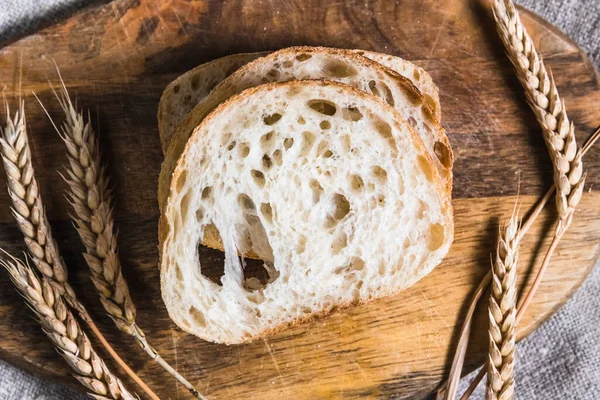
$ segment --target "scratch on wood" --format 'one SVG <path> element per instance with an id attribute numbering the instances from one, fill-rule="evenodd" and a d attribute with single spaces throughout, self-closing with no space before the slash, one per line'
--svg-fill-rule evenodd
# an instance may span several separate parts
<path id="1" fill-rule="evenodd" d="M 285 388 L 287 389 L 287 385 L 283 376 L 280 371 L 278 363 L 275 358 L 274 353 L 267 339 L 265 339 L 267 338 L 263 339 L 266 348 L 269 353 L 269 354 L 277 372 Z"/>
<path id="2" fill-rule="evenodd" d="M 175 370 L 179 370 L 178 361 L 178 339 L 175 334 L 174 330 L 171 330 L 171 333 L 174 351 L 175 359 Z M 177 399 L 181 398 L 180 397 L 179 387 L 179 383 L 180 382 L 176 381 L 176 387 Z"/>

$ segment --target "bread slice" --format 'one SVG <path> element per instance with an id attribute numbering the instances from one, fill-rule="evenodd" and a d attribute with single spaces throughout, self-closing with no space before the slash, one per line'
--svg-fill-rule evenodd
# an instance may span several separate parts
<path id="1" fill-rule="evenodd" d="M 158 108 L 158 124 L 161 147 L 165 153 L 168 144 L 176 129 L 193 107 L 201 100 L 220 82 L 243 65 L 257 58 L 269 53 L 266 52 L 256 52 L 254 53 L 243 53 L 226 56 L 200 65 L 178 77 L 165 88 L 161 97 Z"/>
<path id="2" fill-rule="evenodd" d="M 208 341 L 230 344 L 246 342 L 349 306 L 396 294 L 428 274 L 445 257 L 453 238 L 452 209 L 441 178 L 420 138 L 395 110 L 379 98 L 339 83 L 311 80 L 263 85 L 249 89 L 229 99 L 210 114 L 194 132 L 177 164 L 161 225 L 161 284 L 163 300 L 173 321 L 183 329 Z M 198 250 L 206 229 L 212 225 L 219 232 L 225 251 L 224 274 L 219 278 L 209 279 L 199 261 Z M 265 279 L 250 277 L 242 254 L 253 248 L 264 263 Z"/>
<path id="3" fill-rule="evenodd" d="M 441 122 L 441 107 L 439 97 L 439 88 L 434 84 L 430 75 L 422 68 L 413 63 L 408 62 L 401 58 L 396 56 L 392 56 L 387 54 L 361 50 L 352 50 L 355 52 L 379 63 L 410 79 L 421 92 L 425 100 L 432 109 L 437 120 Z"/>
<path id="4" fill-rule="evenodd" d="M 211 91 L 214 86 L 240 67 L 250 61 L 268 54 L 268 52 L 257 52 L 253 53 L 241 53 L 223 57 L 201 65 L 180 76 L 166 87 L 161 97 L 158 108 L 159 132 L 162 150 L 166 152 L 169 143 L 177 128 L 187 114 Z M 441 122 L 441 108 L 439 102 L 438 89 L 427 72 L 418 66 L 401 58 L 385 54 L 360 50 L 352 50 L 380 63 L 411 80 L 423 95 L 433 111 L 437 119 Z"/>
<path id="5" fill-rule="evenodd" d="M 213 108 L 230 97 L 248 88 L 269 82 L 281 82 L 297 79 L 326 79 L 344 83 L 380 97 L 399 111 L 402 116 L 417 130 L 434 160 L 435 165 L 444 178 L 448 197 L 451 193 L 453 155 L 444 130 L 434 117 L 431 109 L 411 81 L 374 61 L 346 50 L 317 47 L 292 47 L 275 52 L 246 64 L 222 82 L 187 115 L 175 133 L 167 150 L 160 174 L 158 199 L 161 211 L 166 200 L 171 176 L 176 162 L 193 130 Z"/>

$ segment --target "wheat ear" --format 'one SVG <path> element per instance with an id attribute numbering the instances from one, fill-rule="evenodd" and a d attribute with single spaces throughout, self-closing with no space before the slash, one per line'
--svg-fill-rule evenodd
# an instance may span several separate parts
<path id="1" fill-rule="evenodd" d="M 515 387 L 514 378 L 515 346 L 516 290 L 517 269 L 519 250 L 519 223 L 515 212 L 499 238 L 495 258 L 492 264 L 492 274 L 490 298 L 488 309 L 489 313 L 489 347 L 487 400 L 511 400 L 514 396 Z"/>
<path id="2" fill-rule="evenodd" d="M 582 154 L 578 149 L 575 136 L 573 123 L 568 118 L 564 102 L 560 98 L 553 78 L 547 71 L 541 57 L 537 52 L 530 37 L 520 19 L 512 0 L 495 0 L 494 9 L 497 30 L 509 57 L 514 66 L 517 76 L 523 87 L 528 101 L 538 121 L 542 128 L 544 139 L 553 163 L 555 185 L 557 190 L 556 200 L 560 221 L 557 228 L 559 232 L 567 229 L 570 224 L 575 208 L 579 202 L 582 194 L 585 179 L 583 172 Z"/>
<path id="3" fill-rule="evenodd" d="M 74 372 L 74 377 L 91 392 L 90 396 L 99 399 L 138 399 L 126 389 L 121 381 L 109 370 L 93 348 L 88 338 L 65 303 L 62 292 L 44 276 L 40 280 L 30 267 L 25 265 L 18 259 L 11 257 L 8 261 L 0 259 L 0 263 L 8 272 L 12 281 L 36 315 L 45 333 L 57 350 Z"/>
<path id="4" fill-rule="evenodd" d="M 55 241 L 46 215 L 31 159 L 31 152 L 27 136 L 24 104 L 22 100 L 14 118 L 10 117 L 10 109 L 6 107 L 7 121 L 5 129 L 1 131 L 0 144 L 0 150 L 8 183 L 8 190 L 12 205 L 12 213 L 23 235 L 27 247 L 34 264 L 38 270 L 77 313 L 94 334 L 111 356 L 128 375 L 153 399 L 159 399 L 148 387 L 127 365 L 110 345 L 98 329 L 85 307 L 78 299 L 68 282 L 68 273 Z"/>
<path id="5" fill-rule="evenodd" d="M 105 310 L 120 330 L 134 337 L 143 349 L 162 367 L 187 388 L 190 393 L 199 399 L 206 399 L 192 384 L 167 363 L 148 342 L 143 331 L 136 323 L 136 308 L 130 295 L 127 282 L 123 275 L 117 247 L 117 236 L 114 229 L 113 206 L 113 198 L 105 168 L 102 164 L 97 137 L 89 122 L 85 123 L 82 113 L 76 111 L 63 82 L 60 94 L 55 94 L 66 116 L 65 122 L 58 131 L 66 146 L 69 162 L 64 178 L 69 187 L 67 197 L 74 210 L 72 218 L 86 250 L 83 255 L 91 271 L 91 277 Z"/>

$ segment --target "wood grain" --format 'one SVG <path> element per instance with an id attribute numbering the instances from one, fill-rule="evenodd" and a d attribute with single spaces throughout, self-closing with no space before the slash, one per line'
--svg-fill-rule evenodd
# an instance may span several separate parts
<path id="1" fill-rule="evenodd" d="M 58 121 L 61 114 L 47 82 L 58 83 L 52 60 L 57 62 L 72 94 L 92 112 L 115 186 L 123 269 L 138 309 L 139 324 L 162 355 L 211 398 L 353 398 L 421 398 L 431 391 L 446 375 L 466 304 L 479 279 L 487 272 L 500 221 L 506 219 L 517 199 L 525 211 L 552 183 L 552 169 L 539 129 L 499 42 L 486 4 L 464 0 L 382 1 L 248 1 L 120 0 L 82 12 L 63 23 L 0 49 L 0 88 L 10 104 L 18 94 L 25 98 L 34 159 L 47 211 L 79 296 L 97 317 L 101 329 L 136 371 L 164 398 L 187 398 L 185 393 L 104 316 L 80 253 L 82 248 L 68 219 L 63 185 L 56 171 L 66 160 L 63 145 L 31 94 L 34 90 Z M 179 74 L 200 63 L 233 52 L 266 50 L 301 44 L 370 49 L 399 55 L 427 68 L 440 88 L 443 119 L 456 155 L 454 194 L 456 237 L 452 250 L 442 265 L 416 285 L 397 296 L 339 314 L 248 345 L 226 347 L 205 342 L 182 332 L 170 321 L 160 298 L 157 264 L 157 179 L 162 157 L 157 130 L 156 113 L 161 90 Z M 590 190 L 585 192 L 573 226 L 563 241 L 536 298 L 518 330 L 519 338 L 527 335 L 559 308 L 583 281 L 600 255 L 600 151 L 594 148 L 585 159 Z M 597 72 L 577 46 L 544 21 L 524 11 L 523 20 L 554 75 L 581 143 L 600 123 L 600 86 Z M 0 272 L 0 357 L 68 385 L 74 382 L 5 275 Z M 524 241 L 519 284 L 525 286 L 547 243 L 556 212 L 550 206 Z M 16 254 L 24 248 L 8 207 L 8 194 L 0 191 L 0 246 Z M 466 366 L 471 369 L 482 362 L 487 341 L 485 310 L 478 312 L 473 344 L 468 350 Z M 205 265 L 222 262 L 222 254 L 208 251 L 201 260 Z"/>

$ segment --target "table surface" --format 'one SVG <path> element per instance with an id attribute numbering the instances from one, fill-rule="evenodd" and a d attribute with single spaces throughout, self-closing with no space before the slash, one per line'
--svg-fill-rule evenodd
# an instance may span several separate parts
<path id="1" fill-rule="evenodd" d="M 519 360 L 517 366 L 517 379 L 519 398 L 596 398 L 600 393 L 599 345 L 596 339 L 600 331 L 597 323 L 600 313 L 594 303 L 600 293 L 600 269 L 596 268 L 583 286 L 561 311 L 519 346 Z M 562 29 L 587 50 L 598 66 L 599 59 L 600 23 L 596 17 L 600 12 L 600 4 L 594 0 L 576 2 L 562 1 L 538 2 L 527 0 L 520 3 L 538 13 Z M 77 399 L 82 397 L 13 368 L 0 362 L 0 399 Z M 35 11 L 29 10 L 26 2 L 11 0 L 0 5 L 0 14 L 0 44 L 15 38 L 23 27 L 30 29 L 37 23 L 48 23 L 59 8 L 44 8 L 45 18 L 39 19 L 30 17 Z M 45 4 L 64 2 L 77 6 L 81 1 L 48 0 Z M 26 15 L 24 19 L 10 18 L 18 4 L 20 16 Z M 12 19 L 12 24 L 5 22 Z"/>

